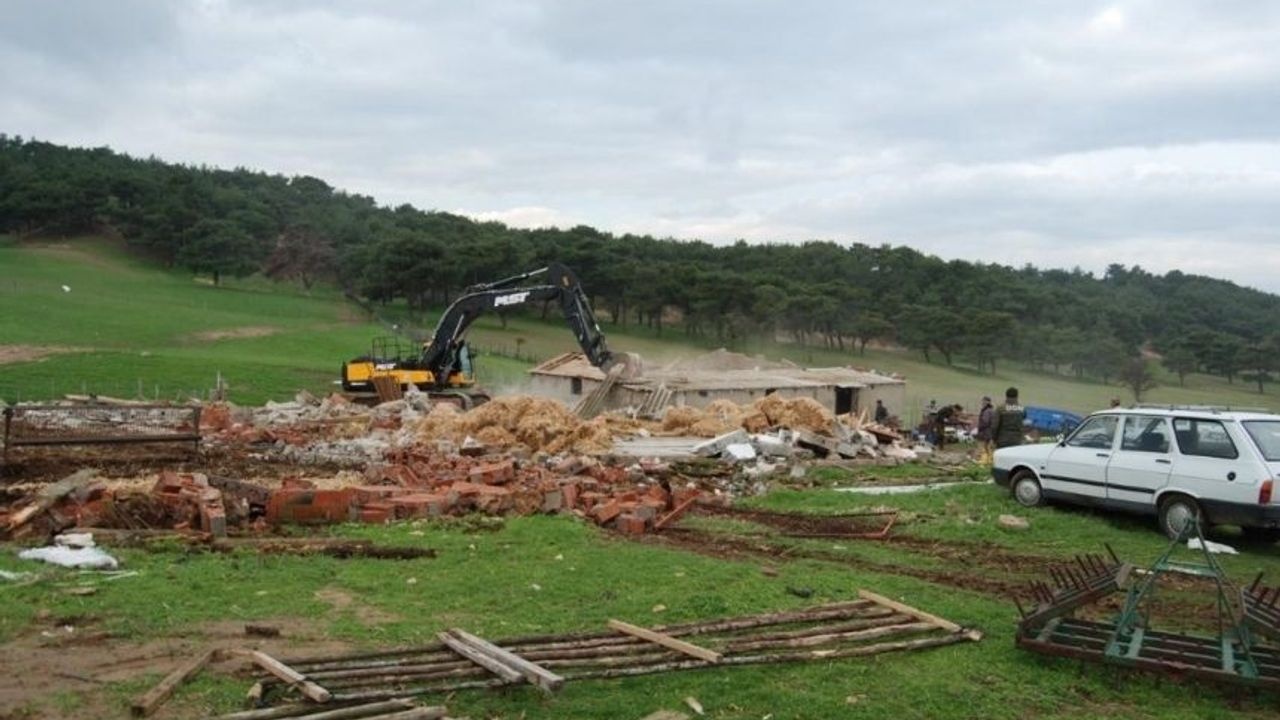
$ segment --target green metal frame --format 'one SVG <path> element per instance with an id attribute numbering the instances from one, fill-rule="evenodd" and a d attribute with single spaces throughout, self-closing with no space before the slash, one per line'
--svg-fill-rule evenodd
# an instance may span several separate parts
<path id="1" fill-rule="evenodd" d="M 1252 652 L 1254 640 L 1247 623 L 1232 603 L 1232 598 L 1238 595 L 1227 579 L 1224 571 L 1207 547 L 1199 521 L 1192 519 L 1141 579 L 1130 585 L 1125 602 L 1115 621 L 1113 630 L 1104 651 L 1106 657 L 1124 662 L 1140 657 L 1143 641 L 1150 624 L 1150 610 L 1161 576 L 1168 571 L 1212 579 L 1215 583 L 1219 650 L 1222 671 L 1249 680 L 1259 678 L 1258 667 Z M 1176 549 L 1191 538 L 1199 538 L 1202 562 L 1179 561 L 1171 558 Z"/>

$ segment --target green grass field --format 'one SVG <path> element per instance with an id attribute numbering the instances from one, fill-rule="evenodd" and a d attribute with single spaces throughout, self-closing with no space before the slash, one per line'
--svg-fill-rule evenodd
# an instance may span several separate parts
<path id="1" fill-rule="evenodd" d="M 461 524 L 422 523 L 330 528 L 332 535 L 438 549 L 439 558 L 407 561 L 190 554 L 178 548 L 116 551 L 136 576 L 108 583 L 70 571 L 40 569 L 4 554 L 0 569 L 42 572 L 40 583 L 0 589 L 0 638 L 6 639 L 49 623 L 36 617 L 82 618 L 80 632 L 105 631 L 129 642 L 179 636 L 196 646 L 221 623 L 276 622 L 312 637 L 330 637 L 371 648 L 430 642 L 437 630 L 456 625 L 489 637 L 601 628 L 609 617 L 656 624 L 800 607 L 852 598 L 861 587 L 885 594 L 986 633 L 981 643 L 842 661 L 697 671 L 612 681 L 572 683 L 551 699 L 531 689 L 462 692 L 448 701 L 455 714 L 477 718 L 639 718 L 660 708 L 681 709 L 683 697 L 695 696 L 714 718 L 818 720 L 828 718 L 1162 718 L 1273 717 L 1277 696 L 1189 683 L 1026 654 L 1013 646 L 1014 606 L 1008 598 L 903 576 L 904 569 L 989 571 L 995 579 L 1025 578 L 1017 569 L 988 569 L 982 556 L 947 560 L 869 541 L 801 541 L 833 556 L 830 560 L 724 560 L 653 544 L 629 542 L 570 518 L 533 517 L 510 520 L 497 532 L 466 532 Z M 1166 544 L 1145 520 L 1048 509 L 1026 512 L 991 485 L 973 485 L 922 495 L 876 498 L 913 515 L 898 534 L 1061 559 L 1079 551 L 1101 552 L 1105 540 L 1125 559 L 1149 564 Z M 182 690 L 161 717 L 197 717 L 240 708 L 246 680 L 208 673 Z M 831 491 L 779 492 L 754 502 L 761 507 L 845 513 L 868 507 L 868 499 Z M 27 709 L 59 716 L 60 705 L 79 706 L 89 693 L 108 692 L 111 716 L 124 717 L 127 699 L 159 678 L 147 676 L 111 684 L 103 691 L 78 686 Z M 1244 554 L 1222 560 L 1233 579 L 1246 582 L 1258 570 L 1280 574 L 1280 558 L 1274 550 L 1247 547 Z M 993 520 L 1008 511 L 1030 518 L 1030 531 L 1002 531 Z M 787 592 L 788 587 L 811 587 L 815 596 L 804 601 Z M 97 594 L 73 597 L 68 588 L 95 584 Z M 344 607 L 324 600 L 335 592 L 355 599 Z M 1159 618 L 1164 627 L 1178 627 L 1182 618 Z M 760 571 L 763 563 L 777 567 L 776 577 Z"/>
<path id="2" fill-rule="evenodd" d="M 1123 559 L 1146 565 L 1166 546 L 1149 519 L 1052 508 L 1025 511 L 992 485 L 975 483 L 924 494 L 869 497 L 824 488 L 848 483 L 925 481 L 949 474 L 975 480 L 983 471 L 969 467 L 953 473 L 918 465 L 811 469 L 809 491 L 781 488 L 745 504 L 764 508 L 823 513 L 895 508 L 903 519 L 894 532 L 903 542 L 796 540 L 738 521 L 692 517 L 686 525 L 707 532 L 750 531 L 752 543 L 784 550 L 782 555 L 711 557 L 702 548 L 659 541 L 633 542 L 569 517 L 514 518 L 497 531 L 476 532 L 466 521 L 330 527 L 320 533 L 438 549 L 438 558 L 406 561 L 197 553 L 173 546 L 111 549 L 135 575 L 112 581 L 17 560 L 12 546 L 0 546 L 0 570 L 37 573 L 31 583 L 0 583 L 0 651 L 11 657 L 74 624 L 81 633 L 107 632 L 112 652 L 134 657 L 152 640 L 182 638 L 191 648 L 238 633 L 243 622 L 277 623 L 300 636 L 371 648 L 427 642 L 442 628 L 458 626 L 494 638 L 531 633 L 599 629 L 611 617 L 648 625 L 790 608 L 852 598 L 863 587 L 985 632 L 982 643 L 832 662 L 706 670 L 612 681 L 572 683 L 551 699 L 527 688 L 465 692 L 447 699 L 454 715 L 476 718 L 640 718 L 659 709 L 688 711 L 682 699 L 695 696 L 714 719 L 959 718 L 1272 718 L 1280 696 L 1176 681 L 1024 653 L 1013 646 L 1014 604 L 998 587 L 1038 578 L 1011 558 L 1065 558 L 1110 544 Z M 215 288 L 137 261 L 98 239 L 22 246 L 0 243 L 0 336 L 5 346 L 36 345 L 78 349 L 37 361 L 0 365 L 0 396 L 8 400 L 85 392 L 172 397 L 203 393 L 221 372 L 238 403 L 290 397 L 298 387 L 326 390 L 342 360 L 362 351 L 381 329 L 331 291 L 308 293 L 251 279 Z M 996 377 L 928 364 L 906 353 L 872 352 L 866 358 L 769 342 L 744 349 L 815 365 L 857 364 L 906 374 L 911 402 L 972 400 L 1019 384 L 1028 402 L 1086 410 L 1101 406 L 1121 389 L 1003 368 Z M 158 672 L 100 684 L 67 678 L 59 691 L 0 709 L 0 718 L 127 717 L 127 699 L 158 681 Z M 471 335 L 481 348 L 538 359 L 574 348 L 572 338 L 560 322 L 515 319 L 506 330 L 486 317 Z M 241 708 L 247 678 L 207 672 L 181 689 L 157 720 L 204 717 Z M 1167 385 L 1152 394 L 1154 401 L 1258 405 L 1273 398 L 1197 375 L 1183 389 Z M 612 346 L 659 362 L 709 349 L 677 332 L 662 336 L 607 328 Z M 1243 550 L 1221 560 L 1233 581 L 1248 582 L 1259 570 L 1280 578 L 1280 549 L 1244 543 L 1228 529 L 1215 537 Z M 518 383 L 528 363 L 493 355 L 482 358 L 486 384 Z M 1030 530 L 1008 532 L 995 523 L 1002 512 L 1027 517 Z M 266 327 L 271 334 L 213 339 L 203 333 Z M 1196 588 L 1176 587 L 1169 593 L 1175 600 L 1198 597 Z M 786 588 L 812 588 L 812 598 L 799 599 Z M 90 596 L 69 593 L 81 585 L 97 588 Z M 1188 617 L 1159 618 L 1175 628 Z"/>
<path id="3" fill-rule="evenodd" d="M 75 393 L 172 398 L 206 394 L 221 373 L 233 400 L 244 404 L 291 397 L 300 387 L 319 392 L 331 389 L 341 362 L 366 351 L 372 338 L 387 332 L 330 288 L 303 293 L 299 288 L 255 279 L 228 282 L 219 289 L 193 279 L 188 272 L 163 270 L 127 255 L 113 244 L 94 238 L 21 245 L 0 237 L 0 337 L 5 345 L 55 346 L 80 350 L 31 362 L 0 365 L 0 397 L 9 400 L 50 398 Z M 1022 370 L 1006 361 L 996 376 L 925 361 L 915 353 L 873 350 L 864 355 L 757 340 L 736 350 L 816 366 L 854 365 L 903 374 L 908 380 L 908 419 L 931 399 L 974 407 L 983 394 L 998 398 L 1009 384 L 1020 387 L 1024 402 L 1085 412 L 1105 407 L 1112 396 L 1131 400 L 1125 388 Z M 519 385 L 530 362 L 575 349 L 571 334 L 558 319 L 513 318 L 505 330 L 496 317 L 485 317 L 474 324 L 470 337 L 477 348 L 490 351 L 478 363 L 482 383 L 494 389 Z M 1152 402 L 1276 407 L 1276 390 L 1260 396 L 1252 386 L 1203 375 L 1188 376 L 1186 388 L 1166 374 L 1147 400 Z M 659 336 L 644 328 L 605 326 L 613 348 L 640 354 L 652 365 L 714 349 L 714 343 L 693 341 L 677 328 Z M 271 333 L 240 338 L 235 333 Z M 211 331 L 231 335 L 210 339 Z M 428 327 L 433 316 L 418 321 Z"/>

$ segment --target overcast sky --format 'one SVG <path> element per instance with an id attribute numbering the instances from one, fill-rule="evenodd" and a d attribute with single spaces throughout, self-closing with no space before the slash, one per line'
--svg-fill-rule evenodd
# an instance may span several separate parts
<path id="1" fill-rule="evenodd" d="M 0 0 L 0 131 L 75 145 L 99 145 L 165 160 L 313 175 L 390 205 L 404 202 L 527 226 L 589 224 L 605 230 L 725 242 L 825 240 L 904 244 L 949 258 L 1100 270 L 1112 262 L 1208 274 L 1280 292 L 1280 2 L 1231 0 L 908 2 L 698 0 L 471 2 L 237 2 Z"/>

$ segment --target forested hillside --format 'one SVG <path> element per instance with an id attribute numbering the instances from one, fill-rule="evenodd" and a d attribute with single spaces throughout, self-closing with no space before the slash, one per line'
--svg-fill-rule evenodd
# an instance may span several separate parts
<path id="1" fill-rule="evenodd" d="M 380 207 L 373 198 L 345 193 L 319 179 L 170 164 L 154 158 L 137 159 L 102 148 L 79 150 L 0 134 L 0 231 L 25 236 L 111 233 L 160 263 L 219 278 L 255 274 L 302 283 L 333 282 L 372 303 L 402 301 L 415 309 L 443 303 L 474 282 L 491 280 L 559 259 L 578 271 L 599 310 L 619 324 L 635 323 L 717 340 L 731 346 L 747 337 L 783 334 L 800 342 L 856 351 L 872 341 L 899 343 L 934 361 L 993 370 L 998 362 L 1015 361 L 1032 368 L 1110 381 L 1131 370 L 1142 350 L 1155 350 L 1173 373 L 1206 372 L 1263 384 L 1280 359 L 1280 298 L 1220 280 L 1174 272 L 1162 276 L 1113 264 L 1101 278 L 1088 273 L 941 260 L 907 248 L 830 242 L 714 245 L 702 242 L 613 234 L 589 227 L 526 230 L 408 206 Z"/>

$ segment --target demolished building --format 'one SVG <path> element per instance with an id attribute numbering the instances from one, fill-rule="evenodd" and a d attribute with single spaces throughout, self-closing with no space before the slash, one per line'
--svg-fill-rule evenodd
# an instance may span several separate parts
<path id="1" fill-rule="evenodd" d="M 725 400 L 742 405 L 775 393 L 784 398 L 809 397 L 837 415 L 873 411 L 877 399 L 897 413 L 906 403 L 906 382 L 901 378 L 849 367 L 807 368 L 785 361 L 772 361 L 720 349 L 695 358 L 646 369 L 642 377 L 618 381 L 608 392 L 603 405 L 605 410 L 653 406 L 655 398 L 661 400 L 661 405 L 704 407 L 716 400 Z M 572 405 L 605 382 L 606 376 L 580 353 L 572 352 L 553 357 L 530 370 L 531 388 L 535 394 L 560 400 Z"/>

